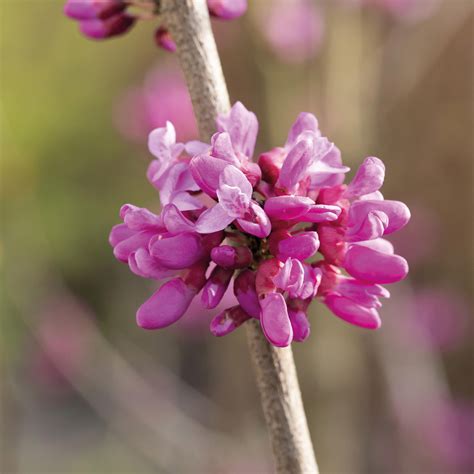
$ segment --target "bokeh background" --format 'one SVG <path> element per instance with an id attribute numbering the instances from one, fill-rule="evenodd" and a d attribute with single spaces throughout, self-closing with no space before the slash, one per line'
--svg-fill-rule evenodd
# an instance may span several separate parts
<path id="1" fill-rule="evenodd" d="M 152 38 L 156 22 L 142 23 L 124 37 L 98 43 L 80 37 L 75 24 L 64 17 L 60 0 L 1 0 L 1 161 L 2 225 L 0 250 L 2 273 L 0 380 L 0 471 L 7 473 L 271 473 L 270 451 L 242 328 L 224 339 L 213 338 L 207 329 L 212 313 L 192 312 L 175 327 L 151 333 L 136 327 L 134 312 L 155 286 L 138 278 L 114 259 L 106 238 L 124 201 L 159 210 L 158 196 L 144 177 L 150 157 L 146 145 L 147 131 L 171 117 L 183 139 L 193 138 L 195 128 L 174 55 L 157 50 Z M 213 24 L 231 97 L 256 112 L 260 120 L 259 152 L 284 143 L 289 126 L 301 110 L 317 114 L 323 132 L 342 149 L 344 162 L 355 169 L 365 156 L 378 155 L 388 167 L 384 196 L 408 202 L 414 217 L 397 238 L 397 251 L 410 260 L 410 278 L 391 287 L 392 297 L 382 309 L 383 327 L 375 333 L 349 326 L 314 302 L 311 311 L 312 334 L 304 344 L 293 344 L 308 420 L 322 473 L 471 473 L 474 468 L 474 369 L 472 303 L 473 17 L 473 0 L 405 0 L 400 11 L 396 1 L 319 0 L 251 0 L 249 12 L 237 21 Z M 288 6 L 301 8 L 300 14 L 289 13 Z"/>

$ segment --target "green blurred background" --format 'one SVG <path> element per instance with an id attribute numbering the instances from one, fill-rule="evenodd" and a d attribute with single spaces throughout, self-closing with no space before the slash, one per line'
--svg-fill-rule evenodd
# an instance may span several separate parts
<path id="1" fill-rule="evenodd" d="M 209 317 L 151 333 L 136 327 L 134 312 L 155 286 L 135 276 L 114 259 L 106 238 L 124 201 L 158 210 L 157 194 L 144 178 L 150 157 L 145 143 L 131 143 L 115 129 L 117 103 L 130 86 L 140 86 L 151 67 L 171 64 L 177 59 L 157 49 L 153 41 L 154 22 L 140 24 L 127 36 L 99 43 L 80 37 L 75 24 L 63 17 L 61 0 L 1 0 L 1 158 L 2 228 L 0 250 L 2 277 L 0 472 L 9 473 L 256 473 L 271 472 L 271 458 L 243 330 L 217 340 L 206 331 Z M 232 100 L 240 100 L 260 118 L 259 152 L 282 143 L 298 111 L 315 112 L 323 132 L 342 149 L 344 161 L 354 170 L 366 155 L 380 156 L 388 167 L 384 196 L 405 201 L 413 211 L 413 219 L 396 242 L 411 264 L 410 279 L 391 288 L 393 296 L 381 312 L 384 324 L 376 334 L 346 325 L 316 303 L 311 308 L 312 335 L 304 344 L 293 344 L 308 420 L 322 473 L 465 473 L 473 471 L 474 436 L 472 322 L 473 1 L 445 0 L 431 16 L 417 23 L 403 23 L 375 9 L 348 8 L 334 1 L 318 2 L 325 16 L 325 34 L 320 50 L 301 63 L 288 63 L 277 56 L 262 36 L 261 10 L 271 6 L 270 0 L 259 0 L 241 20 L 215 25 L 217 40 Z M 417 297 L 421 292 L 430 303 L 429 327 L 417 323 Z M 437 329 L 449 343 L 433 344 L 430 337 Z"/>

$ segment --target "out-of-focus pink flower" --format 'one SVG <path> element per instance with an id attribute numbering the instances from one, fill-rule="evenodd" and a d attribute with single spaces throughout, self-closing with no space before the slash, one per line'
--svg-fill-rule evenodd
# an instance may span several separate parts
<path id="1" fill-rule="evenodd" d="M 197 128 L 193 112 L 191 100 L 183 77 L 178 67 L 172 63 L 167 62 L 154 68 L 147 74 L 143 86 L 134 87 L 126 92 L 120 99 L 115 110 L 115 122 L 119 130 L 125 137 L 134 141 L 143 141 L 153 129 L 165 126 L 168 120 L 176 126 L 178 141 L 188 141 L 197 135 Z"/>
<path id="2" fill-rule="evenodd" d="M 312 0 L 273 0 L 270 4 L 265 1 L 257 13 L 261 31 L 268 43 L 276 54 L 283 60 L 292 63 L 301 62 L 316 56 L 321 46 L 324 35 L 324 24 L 322 12 Z"/>
<path id="3" fill-rule="evenodd" d="M 415 323 L 421 327 L 426 334 L 428 339 L 432 345 L 441 349 L 450 349 L 455 347 L 459 342 L 463 340 L 466 334 L 466 330 L 469 320 L 469 309 L 465 300 L 461 294 L 439 288 L 428 288 L 421 290 L 417 290 L 414 295 L 414 313 L 413 318 Z"/>
<path id="4" fill-rule="evenodd" d="M 383 9 L 388 13 L 402 20 L 413 21 L 424 19 L 434 12 L 435 8 L 439 6 L 440 2 L 439 0 L 365 0 L 366 5 L 374 6 Z"/>
<path id="5" fill-rule="evenodd" d="M 46 301 L 40 308 L 37 318 L 36 336 L 39 342 L 39 351 L 35 353 L 31 362 L 33 375 L 40 384 L 50 389 L 63 391 L 69 385 L 66 381 L 68 377 L 74 376 L 89 360 L 92 345 L 91 316 L 86 308 L 70 294 L 65 291 Z"/>
<path id="6" fill-rule="evenodd" d="M 385 167 L 379 158 L 367 157 L 348 186 L 341 184 L 348 169 L 343 165 L 340 151 L 320 132 L 316 118 L 311 114 L 301 113 L 290 130 L 285 144 L 261 155 L 257 165 L 253 158 L 258 129 L 257 117 L 240 103 L 236 103 L 229 113 L 216 119 L 217 132 L 211 137 L 211 145 L 199 142 L 177 143 L 173 124 L 169 124 L 150 133 L 149 148 L 155 158 L 148 168 L 147 178 L 158 189 L 164 207 L 160 215 L 129 204 L 122 207 L 120 215 L 124 222 L 111 229 L 110 241 L 117 259 L 128 264 L 132 271 L 142 277 L 166 281 L 137 311 L 137 323 L 147 329 L 163 328 L 181 319 L 199 292 L 204 308 L 216 308 L 234 278 L 233 288 L 238 303 L 219 312 L 211 322 L 211 333 L 223 337 L 251 318 L 259 319 L 264 334 L 273 345 L 281 347 L 306 339 L 311 331 L 306 312 L 311 301 L 317 296 L 341 319 L 364 328 L 375 329 L 381 325 L 377 310 L 381 305 L 379 298 L 390 295 L 380 284 L 400 281 L 409 272 L 406 260 L 394 253 L 393 246 L 381 237 L 401 229 L 409 220 L 410 212 L 402 202 L 385 200 L 379 190 L 384 181 Z M 351 276 L 343 276 L 341 269 L 345 270 Z"/>
<path id="7" fill-rule="evenodd" d="M 433 457 L 437 458 L 447 472 L 453 470 L 465 472 L 472 472 L 474 468 L 474 405 L 463 402 L 448 401 L 443 403 L 432 406 L 427 411 L 423 420 L 419 420 L 419 425 L 423 430 L 423 438 L 427 444 L 431 446 Z"/>

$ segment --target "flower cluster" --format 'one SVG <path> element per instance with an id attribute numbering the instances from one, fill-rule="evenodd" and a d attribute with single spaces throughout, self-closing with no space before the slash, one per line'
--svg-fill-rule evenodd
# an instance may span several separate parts
<path id="1" fill-rule="evenodd" d="M 157 18 L 160 13 L 160 0 L 67 0 L 64 11 L 67 16 L 79 22 L 79 29 L 84 36 L 97 40 L 101 40 L 126 33 L 138 20 L 145 20 Z M 209 12 L 213 17 L 225 20 L 229 20 L 239 17 L 244 14 L 247 8 L 247 0 L 207 0 Z M 155 40 L 160 47 L 169 51 L 175 51 L 176 47 L 165 25 L 160 25 L 155 33 Z"/>
<path id="2" fill-rule="evenodd" d="M 389 293 L 381 284 L 395 282 L 405 277 L 408 271 L 407 261 L 394 253 L 392 245 L 382 237 L 403 227 L 411 217 L 408 208 L 402 202 L 385 200 L 379 190 L 383 183 L 385 170 L 383 163 L 377 158 L 366 158 L 349 184 L 343 185 L 345 173 L 350 169 L 343 165 L 339 149 L 321 134 L 315 116 L 302 112 L 291 128 L 285 144 L 260 155 L 257 163 L 252 161 L 258 129 L 257 117 L 240 103 L 236 103 L 228 115 L 217 118 L 217 132 L 212 136 L 210 145 L 197 141 L 177 144 L 174 126 L 169 122 L 149 135 L 149 149 L 156 159 L 150 163 L 147 178 L 158 191 L 163 209 L 159 215 L 129 204 L 124 205 L 119 213 L 124 222 L 111 229 L 110 241 L 117 259 L 128 264 L 132 271 L 142 277 L 166 281 L 137 311 L 137 322 L 142 328 L 153 329 L 169 326 L 183 316 L 195 296 L 201 292 L 201 304 L 207 308 L 216 308 L 231 282 L 238 304 L 217 315 L 211 322 L 211 332 L 217 336 L 228 334 L 249 318 L 258 318 L 265 335 L 272 344 L 281 347 L 307 338 L 310 328 L 306 310 L 313 299 L 318 298 L 337 316 L 350 323 L 372 329 L 380 327 L 379 297 L 388 297 Z"/>

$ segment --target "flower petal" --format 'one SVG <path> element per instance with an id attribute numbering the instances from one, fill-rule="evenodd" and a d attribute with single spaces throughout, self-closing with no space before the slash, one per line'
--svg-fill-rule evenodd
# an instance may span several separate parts
<path id="1" fill-rule="evenodd" d="M 198 219 L 196 223 L 196 231 L 200 233 L 206 234 L 214 232 L 225 229 L 226 227 L 234 221 L 234 217 L 228 215 L 227 211 L 218 203 L 216 205 L 208 209 L 201 214 Z"/>
<path id="2" fill-rule="evenodd" d="M 278 293 L 271 293 L 262 300 L 260 301 L 261 311 L 261 323 L 262 329 L 269 342 L 278 347 L 286 347 L 292 342 L 293 336 L 293 331 L 289 317 L 285 300 L 282 294 Z"/>
<path id="3" fill-rule="evenodd" d="M 344 261 L 344 267 L 351 276 L 364 281 L 374 283 L 393 283 L 403 279 L 408 274 L 408 262 L 401 256 L 383 253 L 365 246 L 355 245 L 350 245 L 346 253 Z"/>
<path id="4" fill-rule="evenodd" d="M 306 313 L 301 310 L 297 310 L 289 309 L 288 313 L 293 331 L 293 340 L 298 342 L 302 342 L 308 338 L 310 334 L 310 326 L 308 318 Z"/>
<path id="5" fill-rule="evenodd" d="M 190 162 L 190 168 L 193 178 L 200 188 L 200 189 L 213 198 L 217 198 L 217 190 L 219 186 L 219 177 L 224 168 L 230 165 L 226 161 L 206 155 L 197 155 Z"/>
<path id="6" fill-rule="evenodd" d="M 162 265 L 168 268 L 175 269 L 183 269 L 192 265 L 201 259 L 204 255 L 204 251 L 199 234 L 186 232 L 175 235 L 165 236 L 157 236 L 151 239 L 149 245 L 150 254 Z"/>
<path id="7" fill-rule="evenodd" d="M 250 270 L 245 270 L 238 275 L 234 282 L 234 293 L 240 305 L 246 313 L 255 318 L 259 318 L 260 312 L 260 304 L 255 285 L 256 281 L 256 273 Z"/>
<path id="8" fill-rule="evenodd" d="M 176 278 L 164 284 L 146 301 L 141 305 L 136 314 L 137 324 L 144 329 L 159 329 L 171 325 L 182 317 L 188 308 L 196 293 L 187 286 L 181 278 Z"/>
<path id="9" fill-rule="evenodd" d="M 285 147 L 293 146 L 297 141 L 301 134 L 308 131 L 313 132 L 316 134 L 320 134 L 318 122 L 316 118 L 313 114 L 305 112 L 301 112 L 298 116 L 296 120 L 291 127 L 288 136 Z"/>
<path id="10" fill-rule="evenodd" d="M 202 290 L 201 298 L 201 302 L 204 307 L 208 309 L 215 308 L 220 302 L 226 291 L 234 272 L 234 269 L 225 269 L 216 265 Z"/>
<path id="11" fill-rule="evenodd" d="M 314 204 L 313 200 L 307 197 L 301 196 L 279 196 L 275 197 L 272 197 L 266 200 L 264 207 L 265 212 L 269 217 L 284 220 L 292 220 L 307 214 L 307 213 Z"/>
<path id="12" fill-rule="evenodd" d="M 345 193 L 345 197 L 352 198 L 372 193 L 378 191 L 383 185 L 385 174 L 385 167 L 382 161 L 375 157 L 368 157 L 362 163 L 353 179 L 348 186 Z"/>
<path id="13" fill-rule="evenodd" d="M 323 300 L 330 310 L 338 317 L 351 324 L 368 329 L 378 329 L 381 325 L 380 317 L 376 309 L 372 307 L 366 307 L 344 297 L 330 294 Z"/>
<path id="14" fill-rule="evenodd" d="M 231 138 L 234 150 L 239 152 L 250 158 L 253 154 L 258 130 L 258 121 L 256 115 L 253 113 L 248 111 L 241 102 L 236 102 L 231 109 L 230 114 L 223 116 L 219 116 L 216 122 L 218 131 L 223 132 L 228 132 Z"/>
<path id="15" fill-rule="evenodd" d="M 265 212 L 255 201 L 251 201 L 249 209 L 249 215 L 242 219 L 237 219 L 239 226 L 246 232 L 257 237 L 262 238 L 267 238 L 271 231 L 271 223 L 268 217 Z"/>
<path id="16" fill-rule="evenodd" d="M 219 337 L 224 336 L 232 332 L 236 329 L 251 317 L 238 305 L 232 307 L 227 309 L 213 318 L 210 325 L 210 332 L 215 336 Z"/>

